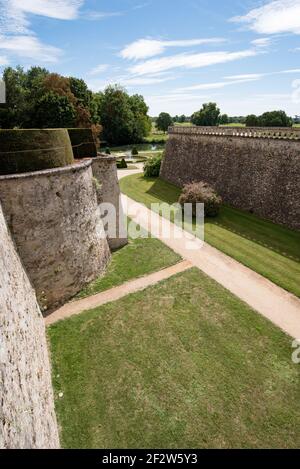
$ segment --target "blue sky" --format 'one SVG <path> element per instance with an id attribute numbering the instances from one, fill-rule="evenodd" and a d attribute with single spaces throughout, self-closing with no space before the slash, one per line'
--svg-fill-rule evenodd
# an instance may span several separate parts
<path id="1" fill-rule="evenodd" d="M 203 102 L 214 101 L 220 105 L 222 111 L 232 115 L 256 114 L 273 109 L 283 109 L 291 115 L 300 114 L 300 0 L 73 0 L 0 0 L 0 70 L 7 65 L 21 64 L 26 68 L 32 65 L 40 65 L 62 74 L 84 78 L 93 91 L 101 90 L 110 83 L 118 83 L 126 87 L 129 92 L 143 94 L 150 109 L 151 116 L 165 110 L 173 114 L 190 114 L 200 108 Z"/>

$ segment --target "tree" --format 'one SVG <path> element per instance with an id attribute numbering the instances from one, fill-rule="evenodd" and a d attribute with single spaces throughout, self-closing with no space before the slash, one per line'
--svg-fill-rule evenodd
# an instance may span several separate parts
<path id="1" fill-rule="evenodd" d="M 169 126 L 170 126 L 173 124 L 173 120 L 169 113 L 165 113 L 167 112 L 162 112 L 158 117 L 156 122 L 156 126 L 158 130 L 165 132 L 168 130 Z"/>
<path id="2" fill-rule="evenodd" d="M 103 127 L 103 135 L 104 139 L 111 144 L 125 144 L 131 142 L 131 131 L 133 127 L 134 117 L 127 94 L 123 88 L 116 85 L 110 85 L 105 89 L 100 103 L 99 112 L 100 121 Z"/>
<path id="3" fill-rule="evenodd" d="M 222 114 L 224 115 L 221 115 L 219 119 L 219 123 L 222 125 L 226 125 L 229 124 L 229 118 L 227 114 Z"/>
<path id="4" fill-rule="evenodd" d="M 288 117 L 284 111 L 272 111 L 264 113 L 260 116 L 250 115 L 246 117 L 246 125 L 249 127 L 253 126 L 262 127 L 290 127 L 294 124 L 292 118 Z"/>
<path id="5" fill-rule="evenodd" d="M 68 100 L 67 96 L 55 94 L 54 92 L 50 91 L 39 99 L 35 107 L 35 127 L 44 128 L 66 128 L 75 126 L 76 116 L 76 111 L 73 105 Z"/>
<path id="6" fill-rule="evenodd" d="M 84 80 L 72 77 L 71 78 L 70 76 L 69 81 L 70 90 L 74 96 L 77 100 L 78 104 L 80 104 L 87 108 L 89 108 L 90 105 L 92 100 L 92 93 L 88 88 Z"/>
<path id="7" fill-rule="evenodd" d="M 26 98 L 27 98 L 27 94 L 25 86 L 26 75 L 21 67 L 14 69 L 8 66 L 3 73 L 3 81 L 5 82 L 6 90 L 6 103 L 0 107 L 0 127 L 5 128 L 13 128 L 22 126 L 27 105 Z"/>
<path id="8" fill-rule="evenodd" d="M 102 94 L 98 93 L 94 98 L 94 105 L 97 110 L 98 117 L 100 122 L 103 127 L 103 136 L 105 140 L 111 144 L 119 144 L 136 143 L 142 140 L 151 131 L 151 121 L 148 115 L 148 108 L 142 96 L 138 95 L 129 96 L 125 89 L 117 85 L 112 86 L 108 86 Z"/>
<path id="9" fill-rule="evenodd" d="M 249 127 L 256 127 L 260 125 L 259 118 L 259 117 L 253 114 L 246 116 L 246 126 Z"/>
<path id="10" fill-rule="evenodd" d="M 261 127 L 290 127 L 294 124 L 291 118 L 287 116 L 287 114 L 283 111 L 274 111 L 270 112 L 267 112 L 261 115 L 259 119 Z"/>
<path id="11" fill-rule="evenodd" d="M 220 114 L 220 109 L 218 108 L 216 103 L 205 103 L 207 104 L 203 104 L 202 108 L 200 111 L 196 112 L 192 115 L 191 120 L 194 125 L 201 126 L 215 126 L 219 123 L 218 122 Z"/>
<path id="12" fill-rule="evenodd" d="M 143 96 L 135 94 L 135 95 L 129 97 L 130 107 L 134 117 L 131 135 L 132 142 L 139 142 L 143 140 L 150 132 L 152 126 L 151 121 L 148 115 L 148 107 L 145 102 Z"/>

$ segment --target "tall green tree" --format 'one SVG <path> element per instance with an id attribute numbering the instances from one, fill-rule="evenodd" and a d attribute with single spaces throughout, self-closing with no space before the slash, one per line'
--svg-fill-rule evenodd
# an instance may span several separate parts
<path id="1" fill-rule="evenodd" d="M 215 126 L 218 124 L 220 113 L 220 109 L 218 108 L 216 103 L 214 103 L 210 102 L 210 103 L 203 104 L 202 108 L 197 112 L 196 112 L 192 115 L 191 120 L 194 125 L 201 126 Z"/>
<path id="2" fill-rule="evenodd" d="M 229 118 L 227 114 L 222 114 L 224 115 L 221 115 L 219 119 L 219 123 L 222 125 L 227 125 L 229 122 Z"/>
<path id="3" fill-rule="evenodd" d="M 290 127 L 294 124 L 291 118 L 287 116 L 286 112 L 279 110 L 281 111 L 275 111 L 267 112 L 263 114 L 259 117 L 260 125 L 264 127 Z"/>
<path id="4" fill-rule="evenodd" d="M 34 127 L 43 128 L 67 128 L 75 126 L 76 118 L 76 111 L 72 103 L 68 100 L 67 96 L 55 94 L 54 92 L 50 91 L 42 96 L 37 102 L 35 108 L 35 123 Z"/>
<path id="5" fill-rule="evenodd" d="M 142 96 L 138 95 L 129 96 L 125 89 L 117 85 L 108 86 L 102 94 L 98 94 L 94 99 L 96 102 L 100 123 L 103 128 L 103 139 L 112 144 L 120 144 L 135 143 L 140 141 L 151 131 L 151 121 L 147 114 L 148 108 Z"/>
<path id="6" fill-rule="evenodd" d="M 145 137 L 150 133 L 152 125 L 148 113 L 149 108 L 145 102 L 143 96 L 136 94 L 129 97 L 130 107 L 134 117 L 131 135 L 131 139 L 134 143 L 142 141 L 144 137 Z"/>
<path id="7" fill-rule="evenodd" d="M 23 69 L 19 67 L 14 68 L 8 67 L 4 70 L 3 77 L 6 88 L 6 103 L 0 106 L 0 128 L 8 128 L 21 127 L 25 119 L 26 111 L 28 106 L 27 95 L 28 95 L 25 84 L 26 82 L 26 76 Z"/>
<path id="8" fill-rule="evenodd" d="M 102 97 L 99 110 L 100 122 L 103 127 L 103 139 L 112 144 L 125 144 L 131 142 L 131 131 L 134 120 L 134 116 L 130 106 L 128 96 L 124 89 L 116 85 L 108 86 L 105 90 Z"/>
<path id="9" fill-rule="evenodd" d="M 161 131 L 166 132 L 171 125 L 173 124 L 173 120 L 169 113 L 165 113 L 167 112 L 163 112 L 161 113 L 160 113 L 156 121 L 156 125 L 157 129 Z"/>
<path id="10" fill-rule="evenodd" d="M 249 127 L 253 126 L 254 127 L 291 127 L 293 124 L 293 120 L 283 111 L 273 111 L 267 112 L 259 116 L 253 115 L 253 114 L 246 117 L 246 125 Z"/>
<path id="11" fill-rule="evenodd" d="M 259 117 L 253 114 L 251 114 L 246 117 L 246 126 L 249 127 L 256 127 L 260 125 L 259 121 Z"/>

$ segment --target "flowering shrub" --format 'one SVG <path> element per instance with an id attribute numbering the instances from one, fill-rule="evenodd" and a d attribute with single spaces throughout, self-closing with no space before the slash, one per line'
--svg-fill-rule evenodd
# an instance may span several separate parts
<path id="1" fill-rule="evenodd" d="M 204 213 L 206 217 L 214 217 L 218 215 L 220 207 L 222 203 L 222 199 L 210 185 L 204 182 L 194 182 L 184 186 L 182 193 L 179 199 L 179 202 L 183 207 L 185 203 L 191 203 L 193 210 L 193 215 L 196 216 L 196 209 L 197 203 L 204 203 Z"/>

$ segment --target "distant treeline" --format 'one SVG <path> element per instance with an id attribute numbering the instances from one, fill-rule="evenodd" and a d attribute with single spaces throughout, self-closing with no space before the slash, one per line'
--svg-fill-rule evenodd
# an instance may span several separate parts
<path id="1" fill-rule="evenodd" d="M 159 130 L 166 131 L 171 124 L 176 123 L 180 124 L 189 123 L 199 126 L 211 126 L 237 124 L 243 124 L 249 127 L 290 127 L 295 123 L 300 122 L 300 116 L 290 117 L 283 111 L 277 110 L 265 113 L 259 116 L 254 115 L 242 116 L 229 116 L 226 114 L 222 114 L 216 103 L 205 103 L 200 110 L 189 116 L 181 115 L 172 117 L 167 113 L 162 113 L 156 118 L 152 118 Z"/>

